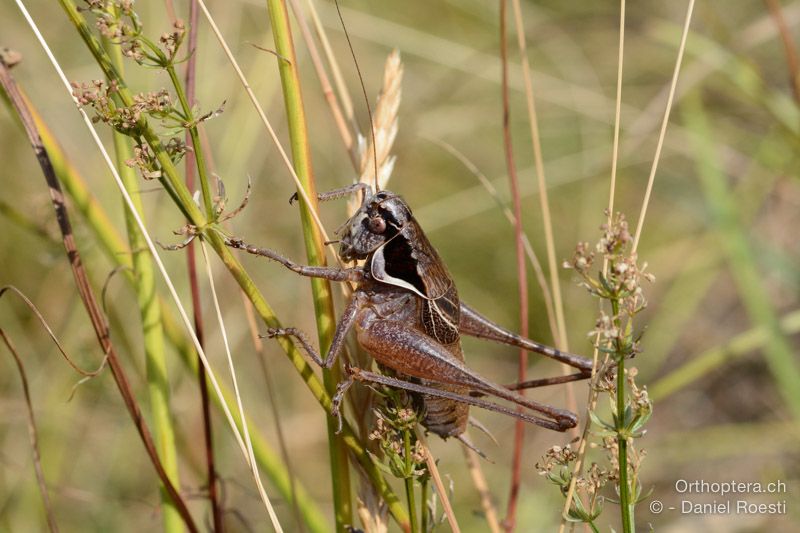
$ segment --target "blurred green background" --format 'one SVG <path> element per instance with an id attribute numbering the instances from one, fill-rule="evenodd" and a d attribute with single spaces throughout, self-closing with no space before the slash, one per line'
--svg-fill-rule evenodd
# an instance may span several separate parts
<path id="1" fill-rule="evenodd" d="M 790 531 L 800 516 L 800 413 L 787 405 L 768 363 L 771 346 L 783 342 L 798 365 L 800 183 L 797 172 L 800 120 L 781 37 L 763 1 L 700 1 L 697 6 L 639 254 L 658 281 L 646 289 L 650 307 L 636 319 L 644 329 L 643 353 L 631 362 L 655 398 L 655 413 L 640 444 L 647 452 L 641 476 L 645 490 L 668 506 L 722 499 L 711 495 L 680 495 L 675 480 L 784 481 L 786 494 L 744 495 L 751 502 L 788 500 L 788 515 L 713 516 L 683 515 L 676 509 L 653 515 L 644 502 L 637 511 L 637 526 L 665 531 Z M 370 99 L 379 91 L 387 53 L 399 48 L 405 67 L 395 170 L 388 187 L 404 196 L 456 279 L 462 298 L 505 326 L 518 328 L 514 233 L 496 203 L 466 168 L 432 140 L 445 141 L 462 152 L 509 198 L 502 139 L 497 3 L 474 0 L 379 2 L 345 0 L 341 5 Z M 11 297 L 0 300 L 0 324 L 24 355 L 39 427 L 44 467 L 58 521 L 65 531 L 144 531 L 159 529 L 157 482 L 108 372 L 69 393 L 79 378 L 63 361 L 31 313 Z M 559 263 L 570 256 L 577 241 L 597 241 L 608 197 L 617 61 L 618 3 L 541 1 L 523 3 Z M 88 368 L 101 358 L 63 255 L 46 187 L 26 139 L 7 110 L 0 113 L 0 283 L 17 285 L 39 308 L 71 355 Z M 224 180 L 231 206 L 243 195 L 248 175 L 254 183 L 248 208 L 232 222 L 236 235 L 302 260 L 304 253 L 296 209 L 286 202 L 295 188 L 204 21 L 198 54 L 198 101 L 205 111 L 225 105 L 225 113 L 204 125 L 212 146 L 215 172 Z M 628 4 L 617 208 L 636 224 L 675 60 L 687 2 L 645 1 Z M 25 59 L 13 72 L 119 228 L 124 231 L 120 196 L 68 97 L 15 5 L 0 5 L 1 45 L 17 49 Z M 32 466 L 21 386 L 10 356 L 0 360 L 0 530 L 31 531 L 45 527 Z M 275 344 L 267 342 L 267 356 L 294 472 L 326 513 L 331 509 L 327 445 L 323 413 Z M 265 5 L 252 0 L 208 4 L 283 140 L 287 138 L 276 58 L 251 46 L 273 47 Z M 238 291 L 228 274 L 215 262 L 216 278 L 246 406 L 262 432 L 277 447 L 275 427 Z M 296 34 L 318 189 L 324 190 L 348 184 L 354 177 L 308 57 Z M 563 497 L 532 468 L 548 447 L 570 439 L 532 426 L 527 433 L 518 531 L 550 531 L 557 526 Z M 197 494 L 203 483 L 202 429 L 194 377 L 175 358 L 169 365 L 184 491 Z M 225 505 L 231 530 L 264 530 L 266 518 L 244 464 L 222 417 L 214 418 Z M 518 52 L 511 39 L 511 122 L 522 188 L 525 229 L 542 261 L 545 251 Z M 313 312 L 307 281 L 263 260 L 242 259 L 284 323 L 314 331 Z M 107 289 L 113 332 L 142 403 L 147 402 L 136 295 L 116 276 Z M 87 81 L 102 76 L 63 13 L 51 2 L 25 2 L 72 80 Z M 456 442 L 429 439 L 443 474 L 452 480 L 454 508 L 464 531 L 484 531 L 479 502 Z M 494 463 L 483 463 L 495 501 L 504 509 L 508 491 L 512 419 L 475 410 L 474 414 L 501 440 L 499 446 L 475 436 Z M 588 333 L 593 327 L 598 306 L 567 271 L 560 271 L 571 350 L 591 355 Z M 517 351 L 467 339 L 464 344 L 469 365 L 497 383 L 514 380 Z M 152 235 L 169 243 L 184 220 L 155 182 L 145 182 L 141 190 Z M 367 120 L 358 82 L 332 2 L 317 2 L 364 128 Z M 98 291 L 112 268 L 79 216 L 73 212 L 78 244 Z M 534 339 L 551 343 L 540 290 L 531 277 L 531 332 Z M 142 2 L 136 6 L 151 36 L 169 29 L 162 2 Z M 206 297 L 208 352 L 220 369 L 224 363 L 221 338 Z M 168 84 L 164 74 L 128 67 L 136 90 L 155 90 Z M 188 303 L 184 253 L 164 253 L 167 265 Z M 800 2 L 781 2 L 791 37 L 800 38 Z M 323 204 L 322 219 L 331 231 L 344 220 L 343 204 Z M 782 339 L 753 329 L 782 319 L 788 329 Z M 537 399 L 564 406 L 564 388 L 535 392 Z M 555 364 L 532 363 L 531 375 L 558 373 Z M 609 502 L 602 523 L 617 526 L 617 508 Z M 291 532 L 291 509 L 277 500 L 278 512 Z M 588 390 L 580 383 L 574 391 L 583 405 Z M 692 118 L 707 122 L 707 130 L 699 132 Z"/>

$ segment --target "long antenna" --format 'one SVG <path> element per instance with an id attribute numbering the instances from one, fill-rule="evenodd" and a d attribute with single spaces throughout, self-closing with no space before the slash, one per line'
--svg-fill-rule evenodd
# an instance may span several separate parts
<path id="1" fill-rule="evenodd" d="M 372 112 L 361 71 L 341 12 L 338 0 L 334 0 L 338 16 L 345 36 L 356 68 L 368 114 L 373 151 L 374 179 L 374 188 L 376 194 L 379 190 L 377 156 L 377 151 L 375 131 Z"/>

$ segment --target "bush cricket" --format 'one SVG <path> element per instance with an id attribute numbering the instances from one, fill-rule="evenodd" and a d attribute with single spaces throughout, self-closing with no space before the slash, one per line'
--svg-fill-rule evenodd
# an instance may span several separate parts
<path id="1" fill-rule="evenodd" d="M 454 437 L 475 449 L 464 437 L 471 405 L 499 412 L 556 431 L 565 431 L 577 424 L 576 414 L 521 396 L 513 390 L 568 382 L 588 378 L 592 369 L 592 361 L 524 338 L 494 323 L 460 301 L 455 284 L 444 263 L 428 240 L 405 201 L 399 196 L 386 190 L 374 192 L 369 184 L 359 183 L 318 195 L 321 202 L 360 192 L 364 195 L 360 208 L 337 232 L 341 236 L 338 254 L 344 263 L 363 260 L 363 265 L 350 268 L 302 266 L 269 249 L 252 246 L 237 238 L 226 238 L 228 245 L 278 262 L 300 275 L 354 283 L 355 288 L 336 327 L 332 343 L 324 359 L 297 328 L 269 329 L 268 336 L 293 336 L 310 358 L 323 367 L 331 367 L 342 348 L 349 330 L 355 329 L 357 342 L 382 367 L 393 371 L 394 377 L 351 367 L 346 368 L 347 378 L 340 383 L 333 401 L 332 415 L 341 418 L 340 407 L 343 395 L 355 381 L 380 384 L 406 390 L 422 398 L 425 411 L 422 426 L 443 438 Z M 576 369 L 575 373 L 505 386 L 488 381 L 465 365 L 460 340 L 463 334 L 527 349 L 562 362 Z M 529 411 L 521 412 L 480 397 L 492 396 L 523 407 Z"/>

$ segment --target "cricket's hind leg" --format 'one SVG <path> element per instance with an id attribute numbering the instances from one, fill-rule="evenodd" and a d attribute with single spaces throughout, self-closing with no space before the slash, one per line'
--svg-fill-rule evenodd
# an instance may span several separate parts
<path id="1" fill-rule="evenodd" d="M 579 370 L 581 375 L 586 379 L 590 376 L 593 365 L 592 361 L 586 358 L 559 350 L 523 337 L 506 329 L 490 320 L 462 302 L 460 306 L 460 313 L 459 330 L 461 334 L 489 340 L 525 349 L 559 361 Z"/>
<path id="2" fill-rule="evenodd" d="M 431 396 L 438 396 L 446 399 L 497 412 L 552 430 L 562 432 L 576 425 L 576 420 L 573 414 L 567 412 L 569 416 L 556 421 L 512 409 L 496 403 L 467 395 L 462 395 L 403 380 L 364 370 L 359 368 L 351 367 L 348 371 L 348 377 L 341 382 L 334 399 L 334 409 L 331 414 L 337 417 L 339 413 L 338 408 L 341 404 L 342 398 L 347 389 L 356 381 L 379 384 Z M 530 409 L 535 409 L 526 401 L 520 404 Z"/>
<path id="3" fill-rule="evenodd" d="M 558 431 L 564 431 L 576 425 L 578 420 L 575 414 L 522 396 L 500 385 L 494 384 L 469 368 L 447 348 L 425 334 L 400 322 L 388 320 L 376 320 L 370 323 L 356 327 L 359 344 L 380 363 L 392 369 L 399 375 L 415 378 L 427 383 L 449 384 L 490 395 L 524 407 L 540 415 L 526 415 L 529 422 Z M 515 410 L 490 402 L 473 403 L 475 399 L 467 393 L 454 393 L 434 389 L 435 393 L 430 394 L 497 411 L 513 416 L 519 415 Z M 433 388 L 414 384 L 412 388 L 406 380 L 395 380 L 400 388 L 425 393 Z"/>

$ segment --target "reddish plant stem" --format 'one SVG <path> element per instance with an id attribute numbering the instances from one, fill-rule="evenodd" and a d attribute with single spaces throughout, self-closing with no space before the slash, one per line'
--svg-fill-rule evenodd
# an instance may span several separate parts
<path id="1" fill-rule="evenodd" d="M 520 334 L 524 337 L 528 337 L 528 295 L 523 234 L 521 202 L 518 178 L 514 161 L 512 139 L 510 128 L 510 111 L 508 77 L 508 59 L 506 17 L 507 0 L 500 0 L 500 49 L 502 68 L 502 99 L 503 133 L 506 163 L 513 203 L 519 302 L 520 302 Z M 516 512 L 521 480 L 521 467 L 525 425 L 523 421 L 517 420 L 515 424 L 514 446 L 509 499 L 505 519 L 503 525 L 506 531 L 514 531 L 516 523 Z M 519 357 L 518 378 L 521 382 L 526 380 L 527 352 L 520 348 Z"/>
<path id="2" fill-rule="evenodd" d="M 211 507 L 214 532 L 220 533 L 224 531 L 223 513 L 219 503 L 217 477 L 214 458 L 212 426 L 206 372 L 198 353 L 197 376 L 201 399 L 209 501 Z M 187 97 L 190 106 L 195 105 L 196 83 L 196 65 L 198 10 L 196 0 L 189 0 L 189 21 L 188 44 L 189 53 L 185 73 L 185 85 Z M 201 300 L 197 272 L 194 244 L 192 240 L 187 247 L 186 254 L 195 330 L 199 344 L 204 347 L 204 332 Z M 194 189 L 195 167 L 191 157 L 185 159 L 185 178 L 187 187 L 190 191 Z M 185 143 L 191 150 L 195 149 L 188 129 L 185 134 Z"/>
<path id="3" fill-rule="evenodd" d="M 796 52 L 793 38 L 784 18 L 782 8 L 779 0 L 764 0 L 770 13 L 774 20 L 781 37 L 785 52 L 788 70 L 790 84 L 795 101 L 800 105 L 800 61 Z"/>
<path id="4" fill-rule="evenodd" d="M 78 291 L 93 327 L 98 341 L 106 357 L 114 379 L 147 453 L 166 491 L 171 498 L 189 530 L 194 533 L 198 530 L 184 500 L 169 478 L 158 455 L 152 436 L 133 393 L 126 374 L 111 339 L 108 324 L 89 281 L 77 247 L 66 207 L 64 194 L 33 118 L 5 63 L 0 60 L 0 84 L 8 96 L 20 118 L 44 175 L 56 216 L 63 243 Z"/>

